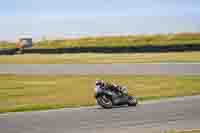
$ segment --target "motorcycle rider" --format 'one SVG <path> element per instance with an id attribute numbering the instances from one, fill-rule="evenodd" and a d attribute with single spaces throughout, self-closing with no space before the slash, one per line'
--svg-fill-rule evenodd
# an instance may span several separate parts
<path id="1" fill-rule="evenodd" d="M 116 94 L 120 94 L 122 91 L 121 92 L 121 87 L 113 83 L 104 82 L 103 80 L 97 80 L 96 83 L 96 88 L 97 90 L 95 91 L 101 91 L 101 89 L 110 90 L 116 93 Z"/>

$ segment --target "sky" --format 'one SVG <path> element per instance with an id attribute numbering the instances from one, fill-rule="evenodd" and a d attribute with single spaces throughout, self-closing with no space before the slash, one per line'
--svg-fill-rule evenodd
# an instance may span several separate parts
<path id="1" fill-rule="evenodd" d="M 35 39 L 40 39 L 44 37 L 51 39 L 56 39 L 60 38 L 86 36 L 111 35 L 141 34 L 175 33 L 178 32 L 200 32 L 200 0 L 129 0 L 2 0 L 0 3 L 0 40 L 15 40 L 19 37 L 26 36 L 32 37 Z"/>

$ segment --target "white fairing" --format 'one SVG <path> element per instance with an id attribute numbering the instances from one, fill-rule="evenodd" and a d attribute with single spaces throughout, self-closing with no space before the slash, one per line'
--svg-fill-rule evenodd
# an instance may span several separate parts
<path id="1" fill-rule="evenodd" d="M 102 88 L 98 85 L 99 86 L 96 86 L 94 90 L 95 90 L 95 93 L 99 93 L 102 92 Z"/>

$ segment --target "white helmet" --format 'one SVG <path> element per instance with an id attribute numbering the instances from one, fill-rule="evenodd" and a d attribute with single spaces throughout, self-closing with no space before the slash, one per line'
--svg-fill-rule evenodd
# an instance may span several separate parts
<path id="1" fill-rule="evenodd" d="M 104 81 L 102 80 L 97 80 L 96 82 L 96 86 L 104 86 Z"/>

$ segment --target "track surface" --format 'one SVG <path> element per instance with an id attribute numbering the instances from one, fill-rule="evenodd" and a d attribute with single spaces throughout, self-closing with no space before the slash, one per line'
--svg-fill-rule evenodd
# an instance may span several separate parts
<path id="1" fill-rule="evenodd" d="M 10 64 L 0 65 L 0 73 L 3 74 L 9 74 L 7 73 L 14 74 L 138 74 L 136 75 L 143 74 L 174 74 L 195 75 L 199 75 L 200 73 L 200 64 L 196 63 L 184 64 L 186 63 L 165 63 L 159 64 L 160 63 L 156 64 L 59 64 L 43 65 L 39 64 L 31 65 L 22 65 Z"/>
<path id="2" fill-rule="evenodd" d="M 200 96 L 195 96 L 193 97 L 188 97 L 178 98 L 167 100 L 151 102 L 141 104 L 136 107 L 126 107 L 110 109 L 102 109 L 98 107 L 81 108 L 73 109 L 66 109 L 47 111 L 29 112 L 1 114 L 0 117 L 0 132 L 5 133 L 111 133 L 115 132 L 120 133 L 130 133 L 134 132 L 143 133 L 154 133 L 161 132 L 174 129 L 179 130 L 185 129 L 200 128 Z"/>

